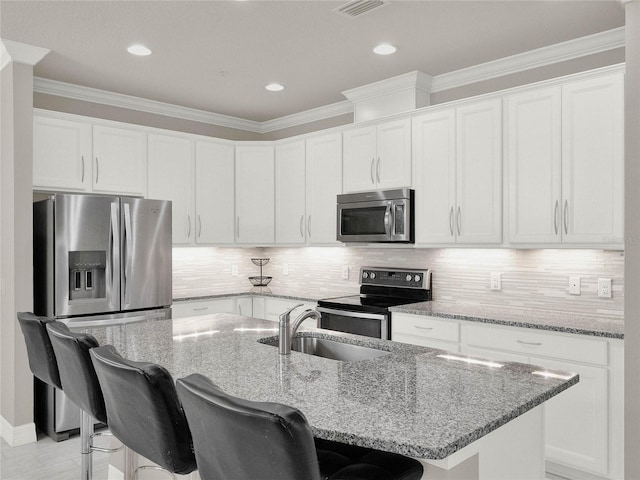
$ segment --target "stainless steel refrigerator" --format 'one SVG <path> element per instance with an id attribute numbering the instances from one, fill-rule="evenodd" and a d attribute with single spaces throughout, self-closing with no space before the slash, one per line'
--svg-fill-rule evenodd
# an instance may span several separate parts
<path id="1" fill-rule="evenodd" d="M 160 318 L 170 318 L 170 306 L 172 302 L 172 267 L 171 202 L 127 197 L 88 195 L 56 194 L 45 200 L 34 203 L 34 313 L 62 320 L 71 328 L 103 324 L 118 324 Z M 80 411 L 59 391 L 36 385 L 36 422 L 39 428 L 53 438 L 62 439 L 79 426 Z"/>

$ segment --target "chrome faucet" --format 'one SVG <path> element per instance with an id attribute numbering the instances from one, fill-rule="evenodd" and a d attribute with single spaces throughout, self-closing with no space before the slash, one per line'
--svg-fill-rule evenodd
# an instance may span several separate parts
<path id="1" fill-rule="evenodd" d="M 293 337 L 304 320 L 312 317 L 319 321 L 320 318 L 320 313 L 312 309 L 308 309 L 301 313 L 293 322 L 290 328 L 290 313 L 294 310 L 304 304 L 298 304 L 288 310 L 279 316 L 279 353 L 282 355 L 290 354 Z"/>

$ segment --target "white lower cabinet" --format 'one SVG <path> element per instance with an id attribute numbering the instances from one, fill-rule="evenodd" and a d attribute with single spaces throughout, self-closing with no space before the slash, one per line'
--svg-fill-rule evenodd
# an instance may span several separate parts
<path id="1" fill-rule="evenodd" d="M 279 322 L 279 316 L 296 305 L 303 304 L 291 313 L 291 321 L 295 320 L 301 313 L 310 308 L 315 310 L 316 302 L 305 302 L 297 300 L 269 297 L 254 297 L 254 317 L 276 322 Z M 303 322 L 303 326 L 307 326 L 316 327 L 316 321 L 313 319 L 308 319 Z M 256 302 L 260 305 L 256 309 Z"/>
<path id="2" fill-rule="evenodd" d="M 493 360 L 527 363 L 551 370 L 561 370 L 579 374 L 580 382 L 545 403 L 545 427 L 547 471 L 568 478 L 594 478 L 623 479 L 623 340 L 513 327 L 499 326 L 394 312 L 392 322 L 392 340 L 460 352 Z"/>
<path id="3" fill-rule="evenodd" d="M 227 297 L 227 298 L 178 302 L 172 305 L 172 318 L 182 318 L 217 313 L 236 313 L 236 297 Z"/>

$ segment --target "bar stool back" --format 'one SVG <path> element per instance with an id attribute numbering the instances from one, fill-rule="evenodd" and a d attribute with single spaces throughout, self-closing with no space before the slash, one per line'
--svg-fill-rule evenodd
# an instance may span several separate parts
<path id="1" fill-rule="evenodd" d="M 401 455 L 323 440 L 315 443 L 311 430 L 305 417 L 298 409 L 278 403 L 250 401 L 228 395 L 202 375 L 193 374 L 177 381 L 177 390 L 191 429 L 199 472 L 202 480 L 226 480 L 249 479 L 274 480 L 348 480 L 420 480 L 424 469 L 418 461 Z"/>
<path id="2" fill-rule="evenodd" d="M 24 336 L 27 349 L 28 359 L 30 368 L 34 376 L 43 382 L 62 390 L 62 386 L 59 373 L 56 357 L 46 329 L 46 324 L 54 321 L 48 317 L 38 316 L 30 312 L 18 312 L 17 317 Z"/>
<path id="3" fill-rule="evenodd" d="M 112 345 L 107 345 L 90 350 L 90 354 L 103 392 L 110 430 L 124 445 L 173 474 L 187 474 L 196 469 L 196 464 L 190 431 L 183 411 L 177 396 L 173 379 L 166 369 L 153 363 L 137 362 L 123 358 Z"/>

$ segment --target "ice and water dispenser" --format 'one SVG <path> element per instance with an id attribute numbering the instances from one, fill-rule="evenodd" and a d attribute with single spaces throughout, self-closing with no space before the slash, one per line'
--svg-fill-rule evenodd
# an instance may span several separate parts
<path id="1" fill-rule="evenodd" d="M 69 251 L 69 278 L 70 282 L 69 291 L 69 300 L 100 299 L 104 299 L 106 292 L 106 251 Z"/>

